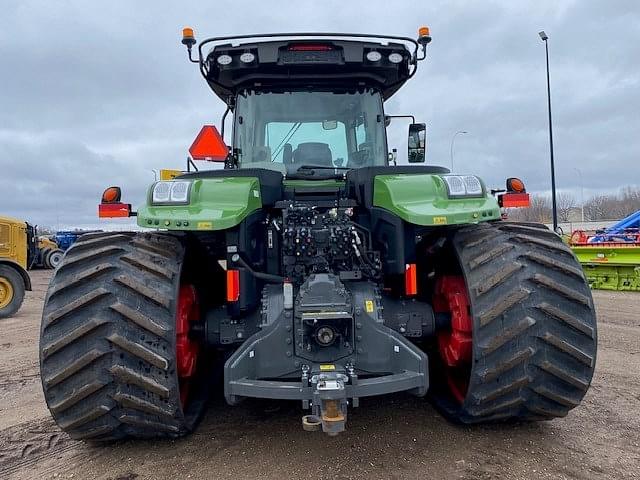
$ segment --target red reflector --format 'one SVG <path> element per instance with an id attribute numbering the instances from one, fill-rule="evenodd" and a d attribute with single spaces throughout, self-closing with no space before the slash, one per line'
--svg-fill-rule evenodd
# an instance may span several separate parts
<path id="1" fill-rule="evenodd" d="M 189 149 L 189 152 L 194 160 L 201 160 L 219 162 L 225 161 L 228 155 L 229 151 L 216 127 L 211 125 L 205 125 L 201 130 Z"/>
<path id="2" fill-rule="evenodd" d="M 417 295 L 417 271 L 416 264 L 406 264 L 405 271 L 405 294 L 408 296 Z"/>
<path id="3" fill-rule="evenodd" d="M 331 45 L 321 44 L 298 44 L 289 46 L 288 50 L 291 51 L 330 51 L 334 49 Z"/>
<path id="4" fill-rule="evenodd" d="M 529 207 L 530 205 L 530 199 L 528 193 L 506 193 L 498 196 L 498 202 L 500 207 L 506 208 Z"/>
<path id="5" fill-rule="evenodd" d="M 227 270 L 227 302 L 234 302 L 238 301 L 240 292 L 240 287 L 239 270 Z"/>
<path id="6" fill-rule="evenodd" d="M 122 203 L 103 203 L 99 204 L 98 213 L 99 218 L 110 218 L 129 217 L 131 212 L 131 205 Z"/>

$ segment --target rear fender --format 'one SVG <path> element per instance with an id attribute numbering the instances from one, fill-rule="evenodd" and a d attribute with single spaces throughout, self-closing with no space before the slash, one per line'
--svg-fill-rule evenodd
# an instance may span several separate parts
<path id="1" fill-rule="evenodd" d="M 500 209 L 496 200 L 491 194 L 485 191 L 484 196 L 473 198 L 449 198 L 445 182 L 439 175 L 427 174 L 400 174 L 396 175 L 376 175 L 374 181 L 373 205 L 390 211 L 405 221 L 416 225 L 429 226 L 472 224 L 486 221 L 497 220 L 501 218 Z"/>
<path id="2" fill-rule="evenodd" d="M 262 208 L 261 190 L 258 178 L 252 177 L 218 177 L 193 179 L 189 204 L 181 205 L 151 205 L 151 188 L 147 197 L 147 203 L 138 208 L 137 224 L 141 227 L 188 231 L 202 231 L 225 230 L 240 224 L 251 212 Z"/>

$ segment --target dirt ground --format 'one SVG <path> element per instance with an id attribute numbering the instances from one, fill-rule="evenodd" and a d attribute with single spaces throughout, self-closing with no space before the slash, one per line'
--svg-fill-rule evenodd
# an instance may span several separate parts
<path id="1" fill-rule="evenodd" d="M 301 430 L 299 404 L 250 402 L 239 407 L 227 407 L 221 398 L 214 399 L 208 413 L 194 435 L 174 441 L 130 441 L 97 447 L 70 439 L 52 422 L 42 396 L 38 365 L 38 333 L 43 300 L 50 273 L 38 270 L 31 273 L 34 285 L 18 315 L 0 322 L 0 479 L 108 479 L 112 480 L 206 478 L 438 478 L 491 479 L 495 478 L 612 479 L 640 478 L 640 294 L 596 291 L 594 295 L 599 316 L 599 349 L 595 379 L 583 403 L 565 418 L 538 424 L 462 427 L 449 424 L 423 400 L 401 395 L 361 401 L 361 408 L 351 412 L 346 433 L 334 438 Z"/>

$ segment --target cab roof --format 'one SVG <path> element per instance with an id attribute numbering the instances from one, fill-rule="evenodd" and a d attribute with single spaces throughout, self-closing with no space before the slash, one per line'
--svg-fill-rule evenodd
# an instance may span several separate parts
<path id="1" fill-rule="evenodd" d="M 336 89 L 369 87 L 380 91 L 385 100 L 391 97 L 416 71 L 418 42 L 407 37 L 392 37 L 362 34 L 291 33 L 279 34 L 249 35 L 236 37 L 218 37 L 205 40 L 199 44 L 200 69 L 212 90 L 231 107 L 238 92 L 247 89 L 272 91 L 296 89 Z M 203 47 L 210 47 L 207 53 L 203 53 Z"/>

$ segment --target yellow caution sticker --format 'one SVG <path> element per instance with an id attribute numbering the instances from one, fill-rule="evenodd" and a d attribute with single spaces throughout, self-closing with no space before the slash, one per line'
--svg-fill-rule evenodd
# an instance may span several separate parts
<path id="1" fill-rule="evenodd" d="M 372 313 L 374 310 L 374 302 L 371 300 L 366 300 L 365 303 L 365 309 L 367 313 Z"/>
<path id="2" fill-rule="evenodd" d="M 160 180 L 166 181 L 168 180 L 172 180 L 178 176 L 183 174 L 184 173 L 180 170 L 170 169 L 161 169 L 160 172 Z"/>
<path id="3" fill-rule="evenodd" d="M 438 225 L 443 225 L 447 224 L 447 217 L 445 216 L 434 216 L 433 219 L 433 224 Z"/>
<path id="4" fill-rule="evenodd" d="M 213 227 L 212 222 L 198 222 L 196 227 L 197 227 L 198 230 L 211 230 Z"/>
<path id="5" fill-rule="evenodd" d="M 335 365 L 331 364 L 321 364 L 320 367 L 320 371 L 334 371 L 335 369 Z"/>

